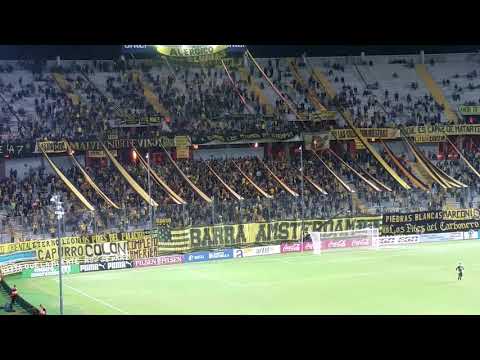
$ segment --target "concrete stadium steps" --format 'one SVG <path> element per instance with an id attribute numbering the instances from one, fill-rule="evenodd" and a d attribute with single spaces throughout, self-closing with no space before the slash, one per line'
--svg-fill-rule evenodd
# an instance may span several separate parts
<path id="1" fill-rule="evenodd" d="M 335 97 L 337 92 L 335 88 L 326 75 L 322 72 L 320 68 L 315 68 L 314 67 L 313 72 L 316 78 L 324 89 L 327 94 L 328 97 L 333 98 Z"/>
<path id="2" fill-rule="evenodd" d="M 289 63 L 289 67 L 293 76 L 302 86 L 303 87 L 308 89 L 308 93 L 307 98 L 317 111 L 322 112 L 327 111 L 327 109 L 321 103 L 316 94 L 308 85 L 307 83 L 300 73 L 293 59 L 290 59 Z"/>
<path id="3" fill-rule="evenodd" d="M 250 92 L 253 92 L 258 99 L 261 105 L 266 107 L 266 115 L 273 115 L 273 106 L 270 100 L 264 93 L 260 87 L 255 80 L 253 76 L 251 78 L 251 82 L 252 83 L 248 84 L 248 78 L 249 74 L 247 69 L 242 66 L 240 66 L 238 70 L 241 80 L 244 81 Z"/>
<path id="4" fill-rule="evenodd" d="M 153 88 L 148 84 L 144 80 L 142 75 L 139 70 L 132 71 L 132 76 L 135 81 L 141 84 L 143 91 L 145 97 L 148 102 L 154 109 L 158 113 L 168 118 L 169 114 L 165 107 L 161 104 L 157 95 L 153 92 Z"/>
<path id="5" fill-rule="evenodd" d="M 365 65 L 358 65 L 354 66 L 354 68 L 357 72 L 360 79 L 364 84 L 365 88 L 367 84 L 372 84 L 376 82 L 378 82 L 377 78 L 373 72 L 372 67 Z"/>
<path id="6" fill-rule="evenodd" d="M 457 110 L 458 106 L 468 102 L 479 102 L 480 100 L 479 89 L 474 89 L 472 90 L 468 89 L 468 84 L 478 85 L 478 77 L 473 79 L 468 79 L 467 74 L 475 70 L 479 73 L 480 71 L 480 67 L 478 62 L 463 60 L 465 61 L 454 61 L 445 63 L 437 62 L 434 66 L 430 65 L 427 65 L 428 70 L 436 82 L 441 86 L 446 97 L 450 104 L 454 105 L 454 110 Z M 456 85 L 462 88 L 459 101 L 453 99 L 453 94 L 456 93 L 455 86 Z M 450 85 L 443 85 L 441 80 L 448 80 L 450 81 Z"/>
<path id="7" fill-rule="evenodd" d="M 434 181 L 423 167 L 417 162 L 411 162 L 411 168 L 414 175 L 424 183 L 431 187 L 434 182 Z"/>
<path id="8" fill-rule="evenodd" d="M 264 89 L 260 89 L 266 97 L 268 102 L 273 106 L 280 98 L 276 92 L 272 88 L 268 82 L 263 77 L 263 75 L 259 74 L 260 77 L 252 76 L 252 80 L 259 84 L 263 84 Z M 273 84 L 283 93 L 287 93 L 291 96 L 292 95 L 287 89 L 280 90 L 280 87 L 284 88 L 285 86 L 279 86 L 279 84 L 275 81 L 277 74 L 275 67 L 273 75 L 270 79 Z M 255 59 L 263 71 L 267 64 L 268 59 Z M 282 85 L 288 81 L 285 75 L 282 78 Z M 255 73 L 258 74 L 258 69 L 255 68 Z"/>
<path id="9" fill-rule="evenodd" d="M 424 85 L 422 81 L 418 81 L 418 76 L 414 68 L 410 68 L 402 64 L 380 64 L 376 64 L 369 69 L 374 75 L 379 85 L 379 89 L 371 89 L 372 93 L 376 96 L 379 101 L 383 101 L 386 89 L 390 94 L 390 98 L 393 98 L 393 93 L 398 93 L 400 102 L 407 106 L 407 97 L 409 94 L 414 102 L 430 92 Z M 406 113 L 398 119 L 401 121 L 406 121 L 411 119 L 411 116 Z M 411 84 L 414 82 L 418 84 L 418 89 L 412 89 Z M 442 121 L 446 121 L 445 114 L 441 113 Z M 394 78 L 392 73 L 396 73 L 398 77 Z"/>
<path id="10" fill-rule="evenodd" d="M 52 73 L 52 76 L 55 81 L 59 87 L 69 98 L 75 106 L 79 105 L 80 103 L 80 97 L 76 94 L 73 92 L 72 87 L 61 73 Z"/>
<path id="11" fill-rule="evenodd" d="M 444 112 L 447 118 L 448 122 L 453 124 L 458 122 L 458 117 L 456 113 L 452 110 L 451 106 L 447 100 L 441 88 L 429 72 L 425 64 L 418 64 L 414 66 L 419 77 L 423 82 L 436 102 L 440 105 L 444 105 Z"/>

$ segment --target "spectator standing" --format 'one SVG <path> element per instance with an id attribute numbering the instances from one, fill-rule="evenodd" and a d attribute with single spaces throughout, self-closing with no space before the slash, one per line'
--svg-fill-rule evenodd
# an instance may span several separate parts
<path id="1" fill-rule="evenodd" d="M 11 290 L 10 296 L 11 300 L 12 307 L 14 305 L 17 299 L 18 295 L 18 291 L 16 287 L 16 285 L 15 284 Z"/>

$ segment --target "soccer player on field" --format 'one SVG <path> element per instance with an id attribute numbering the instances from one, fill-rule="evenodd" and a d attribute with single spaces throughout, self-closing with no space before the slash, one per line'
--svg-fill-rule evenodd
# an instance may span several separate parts
<path id="1" fill-rule="evenodd" d="M 463 275 L 464 267 L 462 263 L 460 262 L 459 262 L 457 267 L 456 268 L 456 269 L 458 276 L 457 280 L 461 280 Z"/>

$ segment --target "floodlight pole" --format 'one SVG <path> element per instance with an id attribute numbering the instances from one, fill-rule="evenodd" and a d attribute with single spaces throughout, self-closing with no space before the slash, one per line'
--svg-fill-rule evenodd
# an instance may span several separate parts
<path id="1" fill-rule="evenodd" d="M 58 254 L 59 281 L 60 312 L 60 316 L 64 314 L 63 297 L 63 286 L 62 265 L 63 261 L 62 260 L 62 255 L 61 232 L 61 221 L 65 213 L 62 204 L 60 200 L 60 196 L 58 194 L 53 196 L 51 200 L 55 206 L 55 213 L 57 216 L 57 232 Z"/>
<path id="2" fill-rule="evenodd" d="M 151 189 L 151 183 L 150 164 L 150 153 L 149 150 L 147 154 L 146 154 L 148 166 L 147 172 L 148 174 L 148 182 L 149 202 L 149 213 L 150 225 L 150 229 L 154 228 L 153 227 L 153 217 L 152 208 Z"/>
<path id="3" fill-rule="evenodd" d="M 304 178 L 303 180 L 304 175 L 303 154 L 303 142 L 300 147 L 301 175 L 301 252 L 305 251 L 304 250 L 304 213 L 305 209 L 304 196 Z"/>

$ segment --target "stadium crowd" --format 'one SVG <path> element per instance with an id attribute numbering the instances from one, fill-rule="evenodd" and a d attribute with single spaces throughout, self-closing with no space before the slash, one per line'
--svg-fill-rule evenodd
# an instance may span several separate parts
<path id="1" fill-rule="evenodd" d="M 292 195 L 275 180 L 268 169 L 276 175 L 294 192 L 301 194 L 300 162 L 297 155 L 291 159 L 261 160 L 257 158 L 245 158 L 226 160 L 178 160 L 177 164 L 188 178 L 214 201 L 209 204 L 197 194 L 168 159 L 152 167 L 187 204 L 177 206 L 152 178 L 150 183 L 152 197 L 160 206 L 154 210 L 153 218 L 170 217 L 173 227 L 196 225 L 260 221 L 300 218 L 302 211 L 302 197 Z M 65 229 L 69 232 L 82 234 L 105 231 L 113 228 L 125 230 L 149 225 L 149 206 L 134 191 L 113 165 L 109 164 L 106 168 L 86 167 L 87 172 L 107 196 L 119 206 L 119 210 L 109 207 L 88 184 L 79 170 L 74 166 L 62 170 L 87 199 L 98 210 L 94 213 L 85 210 L 83 206 L 56 176 L 49 174 L 43 169 L 32 170 L 21 180 L 13 170 L 0 184 L 4 227 L 20 225 L 37 237 L 54 236 L 56 220 L 51 209 L 50 198 L 55 193 L 60 192 L 66 207 Z M 480 193 L 480 188 L 460 159 L 437 161 L 438 165 L 455 178 L 468 184 L 470 188 L 446 191 L 434 185 L 429 193 L 417 190 L 404 191 L 397 186 L 385 171 L 379 169 L 366 152 L 360 152 L 356 159 L 344 157 L 347 163 L 358 171 L 360 167 L 393 190 L 379 192 L 375 191 L 336 159 L 326 153 L 321 156 L 327 166 L 356 193 L 351 193 L 313 156 L 306 153 L 303 173 L 328 194 L 323 194 L 308 181 L 304 181 L 305 218 L 327 218 L 341 214 L 346 215 L 376 214 L 400 208 L 414 210 L 442 208 L 451 197 L 463 207 L 476 205 L 475 199 Z M 148 174 L 140 163 L 133 164 L 123 161 L 125 168 L 144 189 L 148 189 Z M 214 175 L 207 167 L 206 163 L 244 200 L 238 201 Z M 266 198 L 256 190 L 234 164 L 238 166 L 253 182 L 272 197 Z M 478 153 L 469 157 L 475 166 L 480 166 L 480 158 Z"/>
<path id="2" fill-rule="evenodd" d="M 151 134 L 189 134 L 196 137 L 255 132 L 267 137 L 278 132 L 325 129 L 332 126 L 332 122 L 302 123 L 300 128 L 292 120 L 291 109 L 273 93 L 260 73 L 251 62 L 242 69 L 240 62 L 227 63 L 231 80 L 223 67 L 204 65 L 187 66 L 165 62 L 132 61 L 123 59 L 118 61 L 65 62 L 59 66 L 55 65 L 40 73 L 29 70 L 21 63 L 0 67 L 1 137 L 8 140 L 33 141 L 40 139 L 93 139 L 114 128 L 120 138 L 129 138 Z M 185 174 L 214 201 L 208 204 L 196 194 L 168 160 L 153 168 L 188 204 L 181 206 L 174 205 L 162 190 L 152 181 L 152 196 L 160 205 L 154 215 L 171 217 L 175 226 L 298 218 L 302 210 L 300 197 L 292 195 L 274 179 L 261 161 L 254 158 L 235 159 L 241 170 L 273 198 L 267 198 L 260 194 L 238 170 L 232 161 L 212 160 L 208 163 L 244 200 L 239 202 L 199 160 L 182 160 L 178 162 Z M 54 218 L 49 208 L 51 194 L 61 191 L 68 207 L 65 226 L 76 231 L 89 232 L 115 227 L 141 226 L 148 218 L 148 207 L 110 164 L 105 168 L 86 168 L 101 188 L 122 210 L 109 209 L 86 183 L 77 168 L 62 169 L 98 210 L 94 215 L 84 211 L 59 180 L 42 169 L 32 169 L 28 176 L 20 179 L 14 171 L 0 182 L 0 197 L 3 214 L 3 227 L 27 226 L 34 235 L 55 232 Z M 346 79 L 344 66 L 334 63 L 324 67 L 327 78 L 340 89 L 334 99 L 330 98 L 302 60 L 269 59 L 259 61 L 263 71 L 271 78 L 274 85 L 293 105 L 297 112 L 313 113 L 315 109 L 308 96 L 313 93 L 327 110 L 335 111 L 338 104 L 350 111 L 358 127 L 394 127 L 444 122 L 443 109 L 429 94 L 415 96 L 378 86 L 351 84 Z M 328 166 L 356 192 L 351 194 L 314 156 L 306 155 L 304 173 L 328 194 L 323 194 L 308 181 L 304 183 L 305 217 L 328 217 L 339 213 L 379 212 L 391 207 L 439 208 L 446 204 L 450 195 L 434 185 L 431 192 L 402 191 L 386 172 L 380 169 L 367 152 L 358 152 L 356 159 L 346 153 L 342 156 L 349 165 L 365 170 L 394 191 L 375 192 L 358 177 L 328 154 L 321 155 Z M 463 206 L 473 205 L 480 188 L 472 180 L 464 163 L 458 160 L 444 160 L 436 162 L 445 172 L 472 186 L 449 193 Z M 266 159 L 265 164 L 295 192 L 301 194 L 300 164 L 297 156 L 292 159 Z M 127 171 L 147 190 L 146 172 L 138 165 L 126 165 Z M 121 126 L 129 123 L 140 124 L 144 118 L 161 119 L 150 126 Z M 267 105 L 255 91 L 255 86 L 264 91 L 272 105 Z M 479 154 L 466 152 L 476 168 L 480 166 Z M 455 78 L 455 97 L 462 93 L 461 78 Z M 294 68 L 306 76 L 303 83 L 294 75 Z M 164 109 L 159 109 L 151 99 L 152 93 Z M 470 73 L 466 80 L 473 82 L 478 74 Z M 450 86 L 450 79 L 445 79 L 441 86 Z M 338 127 L 346 126 L 337 115 Z M 63 84 L 55 74 L 59 74 L 66 80 Z M 399 159 L 408 167 L 406 159 Z"/>

